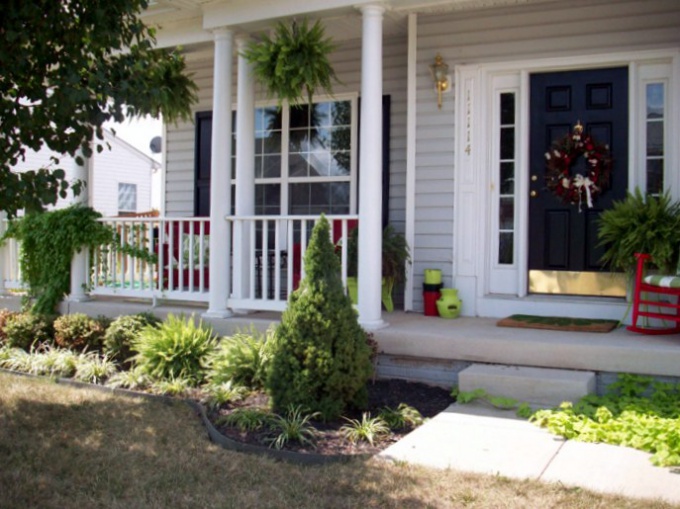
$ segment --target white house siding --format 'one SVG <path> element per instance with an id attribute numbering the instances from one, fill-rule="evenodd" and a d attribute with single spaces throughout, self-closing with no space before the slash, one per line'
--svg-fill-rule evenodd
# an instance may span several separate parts
<path id="1" fill-rule="evenodd" d="M 455 65 L 561 56 L 575 56 L 660 48 L 677 47 L 680 41 L 680 2 L 673 0 L 628 1 L 624 0 L 574 0 L 536 5 L 466 11 L 422 13 L 418 15 L 417 62 L 417 107 L 415 224 L 414 309 L 422 309 L 421 286 L 425 267 L 443 269 L 446 285 L 452 282 L 454 230 L 453 181 L 455 177 L 454 160 L 454 94 L 445 94 L 442 110 L 437 110 L 435 94 L 428 68 L 438 52 L 449 66 L 452 74 Z"/>
<path id="2" fill-rule="evenodd" d="M 404 231 L 405 211 L 406 109 L 406 75 L 407 69 L 406 50 L 407 46 L 406 37 L 385 38 L 383 50 L 384 61 L 383 66 L 384 88 L 382 93 L 391 95 L 390 186 L 390 222 L 400 231 Z M 195 127 L 193 123 L 183 123 L 176 126 L 167 126 L 166 182 L 165 195 L 167 216 L 192 216 L 194 211 L 194 153 Z M 361 80 L 361 40 L 342 43 L 332 56 L 332 63 L 341 83 L 334 86 L 334 94 L 359 93 Z M 187 55 L 188 67 L 199 88 L 199 102 L 194 108 L 195 112 L 212 110 L 213 51 L 210 45 L 199 48 L 191 48 Z M 233 103 L 236 104 L 236 58 L 233 67 Z M 257 100 L 266 98 L 256 85 Z"/>
<path id="3" fill-rule="evenodd" d="M 153 165 L 157 164 L 150 158 L 125 142 L 106 132 L 106 140 L 111 146 L 110 150 L 105 148 L 102 152 L 93 154 L 92 171 L 88 188 L 89 196 L 89 203 L 97 210 L 105 216 L 113 216 L 118 215 L 118 183 L 136 184 L 137 188 L 137 212 L 149 211 L 152 207 L 151 202 L 151 186 Z M 39 151 L 27 151 L 25 161 L 21 161 L 12 169 L 19 172 L 39 169 L 43 167 L 52 168 L 59 167 L 65 170 L 67 180 L 73 180 L 74 159 L 69 156 L 59 156 L 45 147 Z M 55 207 L 60 208 L 67 206 L 71 203 L 71 196 L 66 199 L 59 199 Z M 54 165 L 50 159 L 51 154 L 59 157 L 59 165 Z"/>
<path id="4" fill-rule="evenodd" d="M 136 212 L 146 212 L 152 210 L 152 175 L 155 162 L 149 157 L 141 153 L 123 141 L 115 138 L 107 133 L 106 137 L 112 148 L 95 155 L 93 163 L 93 176 L 90 188 L 91 202 L 95 208 L 105 216 L 113 216 L 118 215 L 118 183 L 135 184 L 137 189 L 136 204 Z"/>

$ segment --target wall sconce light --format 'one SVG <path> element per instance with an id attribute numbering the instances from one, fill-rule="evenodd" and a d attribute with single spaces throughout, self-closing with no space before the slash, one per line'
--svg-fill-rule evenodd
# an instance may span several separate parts
<path id="1" fill-rule="evenodd" d="M 435 58 L 434 64 L 430 65 L 429 67 L 434 81 L 438 96 L 438 108 L 441 109 L 442 105 L 442 93 L 448 90 L 450 85 L 449 81 L 448 72 L 449 66 L 443 62 L 441 55 L 437 54 Z"/>

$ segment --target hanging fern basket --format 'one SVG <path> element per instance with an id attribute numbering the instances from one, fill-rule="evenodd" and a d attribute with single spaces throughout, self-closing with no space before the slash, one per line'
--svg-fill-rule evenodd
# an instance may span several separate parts
<path id="1" fill-rule="evenodd" d="M 311 103 L 314 92 L 320 89 L 332 96 L 332 84 L 338 80 L 327 56 L 337 47 L 330 39 L 325 37 L 323 25 L 318 21 L 310 28 L 306 19 L 299 24 L 294 21 L 290 24 L 278 23 L 273 34 L 250 43 L 242 54 L 253 66 L 254 75 L 264 87 L 269 97 L 277 99 L 280 107 L 286 101 L 292 105 Z"/>

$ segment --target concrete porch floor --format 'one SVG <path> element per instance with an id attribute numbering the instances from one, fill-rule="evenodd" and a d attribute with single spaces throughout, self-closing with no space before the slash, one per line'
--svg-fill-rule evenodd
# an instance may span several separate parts
<path id="1" fill-rule="evenodd" d="M 451 320 L 398 311 L 382 315 L 388 326 L 374 332 L 374 336 L 379 345 L 378 376 L 406 378 L 449 386 L 457 381 L 457 372 L 473 363 L 483 363 L 593 371 L 601 375 L 620 373 L 633 373 L 666 377 L 680 377 L 680 335 L 650 336 L 633 333 L 621 328 L 608 333 L 567 332 L 497 327 L 495 318 L 479 318 L 463 317 Z M 169 313 L 201 316 L 207 308 L 199 304 L 151 306 L 149 302 L 106 299 L 101 298 L 83 302 L 63 302 L 61 313 L 83 312 L 91 316 L 104 315 L 112 317 L 149 310 L 163 319 Z M 279 321 L 280 313 L 259 312 L 222 319 L 204 318 L 219 335 L 228 335 L 251 324 L 262 330 Z M 0 308 L 19 309 L 20 303 L 17 297 L 0 297 Z"/>

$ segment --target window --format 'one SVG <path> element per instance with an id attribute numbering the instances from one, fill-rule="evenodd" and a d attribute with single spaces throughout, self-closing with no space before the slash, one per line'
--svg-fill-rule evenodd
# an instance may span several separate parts
<path id="1" fill-rule="evenodd" d="M 119 212 L 135 212 L 137 209 L 137 184 L 122 183 L 118 183 L 118 208 Z"/>
<path id="2" fill-rule="evenodd" d="M 499 137 L 500 157 L 498 165 L 500 188 L 499 197 L 498 264 L 512 265 L 514 261 L 514 242 L 515 236 L 514 231 L 515 219 L 515 176 L 516 164 L 515 141 L 516 128 L 515 93 L 501 93 L 499 97 L 500 103 L 500 116 Z"/>
<path id="3" fill-rule="evenodd" d="M 355 100 L 342 100 L 338 101 L 326 101 L 292 107 L 260 107 L 255 110 L 255 212 L 259 215 L 293 214 L 297 215 L 336 214 L 348 214 L 353 208 L 356 166 L 352 124 L 356 114 Z M 235 167 L 236 133 L 234 128 L 233 139 L 233 162 Z"/>
<path id="4" fill-rule="evenodd" d="M 357 214 L 359 198 L 357 188 L 359 170 L 358 165 L 358 112 L 360 99 L 351 97 L 313 102 L 312 106 L 292 107 L 260 106 L 255 111 L 255 213 L 259 215 L 316 214 Z M 210 216 L 210 175 L 212 111 L 196 113 L 195 152 L 194 212 L 196 216 Z M 389 200 L 390 130 L 390 95 L 383 97 L 383 224 L 387 224 Z M 236 133 L 236 112 L 232 113 L 232 213 L 234 213 Z"/>
<path id="5" fill-rule="evenodd" d="M 664 193 L 664 153 L 665 109 L 665 90 L 664 83 L 650 83 L 646 85 L 646 149 L 645 153 L 646 181 L 646 188 L 648 194 L 658 195 Z"/>

